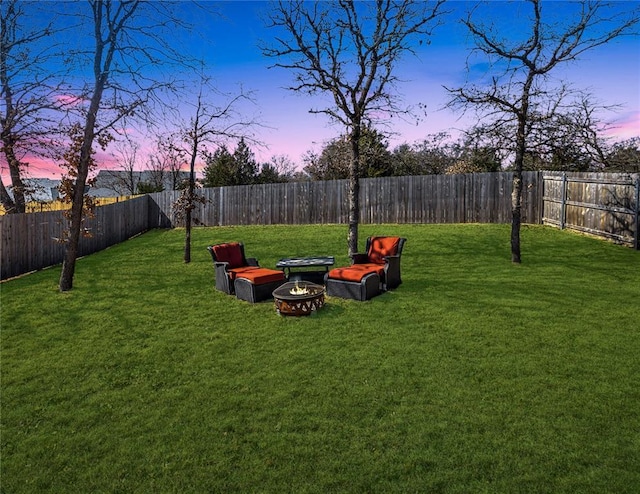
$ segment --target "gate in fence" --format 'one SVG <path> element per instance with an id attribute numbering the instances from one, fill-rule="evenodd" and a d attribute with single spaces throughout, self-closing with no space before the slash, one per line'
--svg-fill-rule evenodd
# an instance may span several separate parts
<path id="1" fill-rule="evenodd" d="M 543 224 L 553 224 L 562 229 L 566 228 L 606 237 L 622 243 L 632 244 L 635 249 L 639 250 L 640 180 L 640 174 L 560 173 L 544 172 L 543 177 Z"/>

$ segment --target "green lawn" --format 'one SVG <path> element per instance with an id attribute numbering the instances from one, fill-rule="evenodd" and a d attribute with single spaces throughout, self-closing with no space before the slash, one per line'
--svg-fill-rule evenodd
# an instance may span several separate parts
<path id="1" fill-rule="evenodd" d="M 110 493 L 216 492 L 315 493 L 337 492 L 558 493 L 637 493 L 640 485 L 640 253 L 608 242 L 545 227 L 522 227 L 523 265 L 510 263 L 509 225 L 362 225 L 361 245 L 369 234 L 393 234 L 408 237 L 402 261 L 403 285 L 365 303 L 329 298 L 325 307 L 309 318 L 278 317 L 271 302 L 252 305 L 215 291 L 212 261 L 205 247 L 210 243 L 240 239 L 263 266 L 272 267 L 281 256 L 335 254 L 337 266 L 346 264 L 346 225 L 211 228 L 194 231 L 192 264 L 182 263 L 183 230 L 154 231 L 79 261 L 72 293 L 58 293 L 59 267 L 1 284 L 1 492 Z"/>

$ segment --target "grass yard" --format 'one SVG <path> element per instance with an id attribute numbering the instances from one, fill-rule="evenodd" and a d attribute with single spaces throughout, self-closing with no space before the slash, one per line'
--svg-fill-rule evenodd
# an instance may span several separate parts
<path id="1" fill-rule="evenodd" d="M 163 493 L 167 492 L 362 493 L 637 493 L 640 489 L 640 252 L 599 240 L 546 227 L 522 227 L 523 265 L 511 265 L 508 225 L 362 225 L 361 245 L 369 234 L 393 234 L 408 237 L 402 261 L 403 285 L 366 303 L 329 298 L 325 307 L 307 319 L 278 317 L 271 302 L 252 305 L 214 291 L 213 265 L 205 246 L 240 239 L 263 266 L 272 267 L 281 256 L 335 254 L 337 265 L 347 265 L 346 225 L 209 228 L 194 230 L 192 264 L 182 263 L 183 230 L 153 231 L 78 262 L 74 291 L 62 294 L 56 291 L 60 268 L 46 270 L 1 284 L 1 493 Z"/>

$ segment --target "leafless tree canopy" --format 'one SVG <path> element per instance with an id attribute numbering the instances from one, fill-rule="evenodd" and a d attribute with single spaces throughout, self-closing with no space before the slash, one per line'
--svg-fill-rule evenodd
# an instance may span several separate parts
<path id="1" fill-rule="evenodd" d="M 476 12 L 472 11 L 463 21 L 475 41 L 475 49 L 472 55 L 479 55 L 490 63 L 489 79 L 478 84 L 472 82 L 462 87 L 448 89 L 452 95 L 451 105 L 462 109 L 473 108 L 486 118 L 492 120 L 496 129 L 512 128 L 514 133 L 511 138 L 515 144 L 515 171 L 512 201 L 512 223 L 511 246 L 513 263 L 521 263 L 520 242 L 521 203 L 522 193 L 522 172 L 528 144 L 536 124 L 551 120 L 557 115 L 567 91 L 568 85 L 567 81 L 555 86 L 550 79 L 550 74 L 559 66 L 575 60 L 587 51 L 607 43 L 621 36 L 632 34 L 639 21 L 638 9 L 624 10 L 612 4 L 589 0 L 568 4 L 562 18 L 553 18 L 545 9 L 545 3 L 540 0 L 528 0 L 529 15 L 521 38 L 505 38 L 494 25 L 478 23 L 474 20 Z"/>
<path id="2" fill-rule="evenodd" d="M 387 114 L 407 111 L 399 106 L 397 87 L 398 79 L 393 70 L 403 55 L 414 53 L 414 41 L 428 43 L 444 2 L 379 1 L 373 2 L 304 2 L 299 0 L 291 2 L 278 2 L 271 18 L 271 27 L 279 29 L 283 34 L 275 36 L 275 47 L 264 47 L 264 54 L 281 60 L 274 66 L 293 70 L 295 83 L 288 89 L 307 93 L 331 95 L 332 100 L 325 108 L 311 108 L 312 113 L 324 113 L 349 129 L 354 123 L 379 117 L 376 112 Z"/>
<path id="3" fill-rule="evenodd" d="M 49 62 L 59 56 L 63 47 L 50 39 L 63 32 L 64 28 L 56 26 L 53 15 L 45 24 L 39 25 L 33 21 L 40 5 L 34 3 L 25 8 L 25 3 L 14 0 L 3 0 L 0 6 L 0 101 L 0 151 L 5 159 L 10 173 L 13 190 L 13 200 L 8 194 L 4 184 L 0 181 L 0 200 L 7 213 L 23 213 L 25 209 L 25 189 L 24 180 L 29 164 L 26 156 L 40 156 L 51 157 L 49 150 L 59 137 L 59 113 L 69 106 L 64 100 L 56 97 L 65 92 L 64 73 L 55 73 L 51 71 Z"/>
<path id="4" fill-rule="evenodd" d="M 274 66 L 292 70 L 295 83 L 288 89 L 313 95 L 319 94 L 329 98 L 327 105 L 309 109 L 313 113 L 323 113 L 344 126 L 350 138 L 352 152 L 349 176 L 349 231 L 347 240 L 350 254 L 357 253 L 359 212 L 359 170 L 360 154 L 359 143 L 363 126 L 386 115 L 401 113 L 407 111 L 400 108 L 397 87 L 398 80 L 395 71 L 398 62 L 403 55 L 412 53 L 415 40 L 427 43 L 441 13 L 443 1 L 427 2 L 380 0 L 373 2 L 357 2 L 342 0 L 335 2 L 306 2 L 298 0 L 292 2 L 278 1 L 270 17 L 271 27 L 276 30 L 275 46 L 263 48 L 264 55 L 278 59 Z"/>

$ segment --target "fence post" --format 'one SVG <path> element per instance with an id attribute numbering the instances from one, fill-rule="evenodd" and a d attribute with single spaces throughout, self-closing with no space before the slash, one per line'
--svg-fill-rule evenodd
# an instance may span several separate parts
<path id="1" fill-rule="evenodd" d="M 566 222 L 566 212 L 567 190 L 567 176 L 566 172 L 563 172 L 562 175 L 561 207 L 560 228 L 565 230 Z"/>
<path id="2" fill-rule="evenodd" d="M 537 209 L 538 207 L 537 224 L 544 225 L 544 197 L 545 189 L 544 172 L 540 170 L 536 173 L 537 179 L 536 187 L 537 195 Z"/>
<path id="3" fill-rule="evenodd" d="M 640 250 L 639 240 L 640 234 L 639 230 L 640 224 L 639 218 L 640 214 L 640 175 L 636 178 L 635 187 L 635 223 L 634 242 L 634 246 L 635 250 Z"/>

